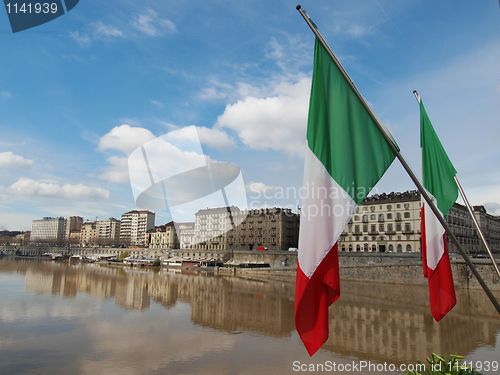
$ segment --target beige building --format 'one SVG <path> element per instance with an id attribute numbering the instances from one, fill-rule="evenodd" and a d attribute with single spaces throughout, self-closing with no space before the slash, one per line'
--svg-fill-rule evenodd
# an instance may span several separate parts
<path id="1" fill-rule="evenodd" d="M 344 230 L 339 240 L 339 251 L 392 252 L 421 252 L 421 197 L 419 191 L 409 191 L 402 193 L 378 194 L 366 198 L 358 207 L 355 214 Z M 482 243 L 479 238 L 472 219 L 466 207 L 456 202 L 447 214 L 445 220 L 464 251 L 471 253 L 484 252 Z M 474 206 L 474 213 L 490 246 L 494 250 L 500 250 L 500 217 L 494 216 L 487 213 L 483 206 Z M 448 236 L 449 253 L 459 252 Z"/>
<path id="2" fill-rule="evenodd" d="M 66 219 L 65 218 L 65 222 L 64 233 L 65 239 L 70 239 L 72 235 L 70 235 L 72 231 L 81 230 L 83 223 L 83 218 L 79 216 L 73 216 Z"/>
<path id="3" fill-rule="evenodd" d="M 156 249 L 179 249 L 179 243 L 176 232 L 174 222 L 170 222 L 164 225 L 155 227 L 155 229 L 148 231 L 146 235 L 146 242 L 149 248 Z"/>
<path id="4" fill-rule="evenodd" d="M 120 238 L 120 234 L 121 222 L 114 218 L 109 218 L 109 219 L 97 221 L 96 226 L 96 241 L 97 245 L 101 245 L 114 246 L 119 244 Z"/>
<path id="5" fill-rule="evenodd" d="M 80 234 L 81 243 L 82 247 L 96 246 L 96 237 L 97 233 L 96 228 L 96 222 L 87 222 L 83 223 L 82 228 Z"/>
<path id="6" fill-rule="evenodd" d="M 81 244 L 81 229 L 79 230 L 74 230 L 70 232 L 70 236 L 69 237 L 70 243 L 79 244 Z"/>
<path id="7" fill-rule="evenodd" d="M 146 232 L 155 228 L 155 213 L 146 210 L 142 211 L 133 210 L 122 215 L 121 217 L 120 238 L 120 242 L 132 246 L 145 246 Z"/>
<path id="8" fill-rule="evenodd" d="M 390 252 L 421 252 L 420 237 L 420 195 L 416 190 L 402 193 L 379 194 L 368 197 L 358 207 L 353 217 L 344 230 L 339 240 L 339 251 Z"/>

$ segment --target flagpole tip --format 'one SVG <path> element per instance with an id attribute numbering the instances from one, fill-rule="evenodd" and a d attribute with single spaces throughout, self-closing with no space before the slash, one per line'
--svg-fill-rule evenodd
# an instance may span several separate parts
<path id="1" fill-rule="evenodd" d="M 300 10 L 301 9 L 301 5 L 299 3 L 296 7 L 297 10 Z"/>

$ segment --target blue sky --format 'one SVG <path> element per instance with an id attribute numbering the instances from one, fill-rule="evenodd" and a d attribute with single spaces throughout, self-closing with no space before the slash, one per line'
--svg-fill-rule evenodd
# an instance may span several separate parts
<path id="1" fill-rule="evenodd" d="M 0 41 L 3 49 L 0 59 L 0 229 L 30 230 L 32 220 L 48 216 L 81 216 L 87 219 L 119 218 L 123 213 L 136 208 L 127 172 L 127 157 L 136 147 L 153 138 L 192 124 L 199 128 L 205 153 L 215 160 L 239 164 L 242 171 L 250 207 L 287 206 L 296 209 L 301 199 L 296 193 L 302 184 L 306 121 L 313 61 L 314 36 L 291 1 L 182 1 L 82 0 L 71 12 L 49 23 L 13 35 L 5 12 L 0 10 Z M 461 1 L 305 0 L 301 2 L 361 92 L 391 132 L 414 171 L 420 175 L 419 108 L 412 92 L 417 89 L 472 205 L 484 204 L 490 213 L 500 214 L 500 10 L 498 1 Z M 378 192 L 404 191 L 415 188 L 397 160 L 376 187 Z M 169 220 L 168 212 L 157 212 L 157 226 Z"/>

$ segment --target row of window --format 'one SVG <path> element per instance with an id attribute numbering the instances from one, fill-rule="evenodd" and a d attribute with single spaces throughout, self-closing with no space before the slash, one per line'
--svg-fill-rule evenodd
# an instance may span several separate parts
<path id="1" fill-rule="evenodd" d="M 359 210 L 366 211 L 368 211 L 368 206 L 363 206 L 358 208 L 358 213 L 359 211 Z M 408 203 L 404 203 L 403 207 L 407 210 L 410 209 L 410 204 Z M 387 211 L 391 211 L 394 205 L 390 204 L 386 206 Z M 370 211 L 374 212 L 376 210 L 376 206 L 375 205 L 371 205 L 370 207 L 369 205 Z M 396 204 L 396 209 L 401 209 L 401 204 Z M 383 205 L 379 205 L 379 210 L 383 210 Z"/>
<path id="2" fill-rule="evenodd" d="M 387 251 L 390 252 L 394 252 L 394 245 L 390 243 L 386 249 L 385 245 L 384 247 L 375 245 L 375 244 L 370 247 L 368 244 L 364 244 L 363 248 L 362 249 L 360 245 L 356 245 L 355 249 L 356 252 L 362 252 L 360 251 L 369 252 L 376 252 L 378 251 L 383 252 Z M 344 252 L 347 251 L 351 252 L 354 251 L 352 244 L 347 247 L 343 244 L 340 250 Z M 396 248 L 396 252 L 403 252 L 403 247 L 401 244 L 397 244 Z M 406 246 L 406 252 L 412 252 L 412 247 L 409 243 Z"/>
<path id="3" fill-rule="evenodd" d="M 384 214 L 378 214 L 378 221 L 384 221 L 386 217 L 388 221 L 393 219 L 393 217 L 392 213 L 387 213 L 385 217 Z M 411 213 L 408 211 L 403 213 L 403 218 L 407 219 L 411 218 Z M 361 216 L 361 218 L 363 222 L 367 222 L 368 220 L 368 214 L 367 216 L 366 214 Z M 402 216 L 400 212 L 396 213 L 396 220 L 401 220 Z M 375 214 L 371 214 L 370 216 L 370 220 L 375 220 L 377 219 L 377 215 Z M 359 215 L 354 215 L 353 221 L 357 221 L 361 220 Z"/>
<path id="4" fill-rule="evenodd" d="M 386 232 L 401 231 L 402 229 L 402 224 L 400 223 L 393 224 L 388 222 L 387 226 L 384 224 L 378 224 L 378 230 L 376 224 L 370 224 L 370 230 L 368 230 L 368 224 L 362 225 L 362 232 L 360 225 L 354 225 L 354 231 L 352 231 L 352 225 L 348 225 L 348 233 L 360 234 L 364 232 L 369 232 L 371 233 L 388 231 Z M 404 232 L 412 232 L 411 223 L 404 223 Z"/>

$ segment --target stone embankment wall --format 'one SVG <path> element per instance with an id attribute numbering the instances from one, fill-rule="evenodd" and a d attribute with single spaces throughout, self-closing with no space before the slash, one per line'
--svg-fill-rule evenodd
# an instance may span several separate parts
<path id="1" fill-rule="evenodd" d="M 423 267 L 420 253 L 411 254 L 385 253 L 344 253 L 339 253 L 340 276 L 341 280 L 365 281 L 369 282 L 420 285 L 427 285 L 427 280 L 423 275 Z M 297 253 L 283 252 L 268 252 L 259 256 L 259 260 L 269 263 L 273 269 L 237 269 L 236 275 L 246 277 L 268 279 L 275 279 L 293 282 L 295 278 L 297 259 Z M 462 258 L 452 257 L 452 270 L 455 286 L 461 288 L 481 289 L 480 285 Z M 494 291 L 500 291 L 500 280 L 490 260 L 486 259 L 473 259 L 474 265 L 490 289 Z M 247 261 L 253 252 L 235 252 L 234 257 Z M 285 261 L 288 265 L 284 266 Z"/>
<path id="2" fill-rule="evenodd" d="M 423 275 L 421 253 L 362 253 L 340 252 L 339 257 L 341 280 L 354 280 L 374 282 L 421 285 L 427 285 L 427 281 Z M 297 252 L 289 251 L 239 251 L 223 252 L 219 250 L 169 250 L 170 255 L 182 257 L 222 259 L 236 263 L 253 262 L 269 263 L 270 268 L 257 269 L 239 268 L 235 271 L 220 269 L 220 274 L 225 274 L 251 278 L 281 280 L 287 282 L 294 282 L 297 263 Z M 452 271 L 456 288 L 464 288 L 479 289 L 481 287 L 462 258 L 452 256 Z M 500 291 L 500 281 L 490 260 L 486 259 L 473 259 L 474 264 L 490 289 L 496 291 Z M 39 247 L 33 248 L 23 247 L 23 251 L 29 249 L 31 253 L 37 253 L 41 254 L 45 252 L 63 253 L 68 248 L 54 247 Z M 0 249 L 9 254 L 14 254 L 14 247 L 0 247 Z M 113 249 L 108 249 L 124 251 L 128 249 Z"/>

